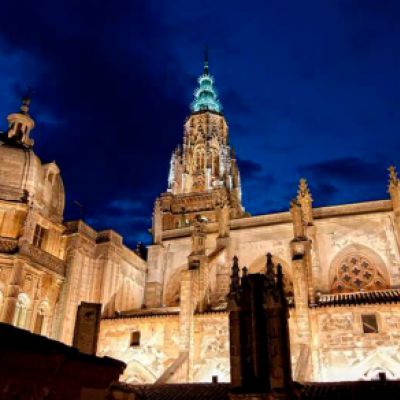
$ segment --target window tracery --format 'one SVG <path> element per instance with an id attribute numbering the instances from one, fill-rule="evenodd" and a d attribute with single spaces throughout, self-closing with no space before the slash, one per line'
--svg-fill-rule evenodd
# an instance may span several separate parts
<path id="1" fill-rule="evenodd" d="M 381 269 L 372 262 L 370 258 L 361 254 L 353 253 L 345 256 L 340 260 L 334 268 L 336 269 L 332 284 L 332 292 L 349 292 L 365 290 L 376 290 L 388 288 L 388 283 Z"/>
<path id="2" fill-rule="evenodd" d="M 200 147 L 195 149 L 194 159 L 195 163 L 194 168 L 195 172 L 200 172 L 204 171 L 205 163 L 205 157 L 204 148 Z"/>

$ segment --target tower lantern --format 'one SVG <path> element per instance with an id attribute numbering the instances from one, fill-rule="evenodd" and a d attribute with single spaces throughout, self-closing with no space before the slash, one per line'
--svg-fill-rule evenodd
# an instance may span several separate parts
<path id="1" fill-rule="evenodd" d="M 19 112 L 13 113 L 8 115 L 7 119 L 8 123 L 7 140 L 13 143 L 21 146 L 27 148 L 33 148 L 34 140 L 30 138 L 30 133 L 36 124 L 29 114 L 29 108 L 31 100 L 29 93 L 23 97 L 21 106 Z"/>

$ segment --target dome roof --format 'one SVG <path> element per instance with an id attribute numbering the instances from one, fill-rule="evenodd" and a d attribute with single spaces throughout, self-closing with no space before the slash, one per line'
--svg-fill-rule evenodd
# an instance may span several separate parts
<path id="1" fill-rule="evenodd" d="M 55 162 L 43 164 L 33 150 L 6 144 L 0 144 L 0 200 L 23 202 L 27 202 L 29 198 L 40 209 L 42 214 L 58 222 L 61 222 L 64 209 L 65 196 L 63 183 L 61 178 L 59 169 Z"/>

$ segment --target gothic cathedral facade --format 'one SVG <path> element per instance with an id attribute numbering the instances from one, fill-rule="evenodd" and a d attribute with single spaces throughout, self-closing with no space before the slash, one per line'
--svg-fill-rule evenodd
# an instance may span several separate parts
<path id="1" fill-rule="evenodd" d="M 287 212 L 252 216 L 242 206 L 240 174 L 235 154 L 229 143 L 228 129 L 206 60 L 189 116 L 184 125 L 183 143 L 172 153 L 167 189 L 154 203 L 152 237 L 147 262 L 123 245 L 121 236 L 112 230 L 98 232 L 81 221 L 63 222 L 64 191 L 59 169 L 55 163 L 43 164 L 33 151 L 33 142 L 29 135 L 35 124 L 29 113 L 29 100 L 25 99 L 19 112 L 8 116 L 9 128 L 0 141 L 0 320 L 71 344 L 77 306 L 83 301 L 102 303 L 102 317 L 97 354 L 120 359 L 128 365 L 121 379 L 129 383 L 210 382 L 215 377 L 220 381 L 230 381 L 228 292 L 230 288 L 233 259 L 245 274 L 266 274 L 266 253 L 271 253 L 274 263 L 281 264 L 286 297 L 289 303 L 289 324 L 292 372 L 296 381 L 334 381 L 371 379 L 383 371 L 389 379 L 400 379 L 400 182 L 394 168 L 390 168 L 388 192 L 391 198 L 378 201 L 316 208 L 306 181 L 302 179 Z"/>

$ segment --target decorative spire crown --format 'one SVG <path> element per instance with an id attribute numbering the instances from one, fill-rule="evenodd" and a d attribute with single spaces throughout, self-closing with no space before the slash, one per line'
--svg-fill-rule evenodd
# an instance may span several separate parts
<path id="1" fill-rule="evenodd" d="M 312 198 L 310 190 L 308 186 L 307 180 L 303 178 L 301 178 L 299 183 L 298 190 L 297 195 L 298 193 L 298 198 L 300 201 L 300 198 L 309 197 L 310 201 L 312 201 Z"/>
<path id="2" fill-rule="evenodd" d="M 205 111 L 212 111 L 220 113 L 222 110 L 222 106 L 218 98 L 217 92 L 213 85 L 214 83 L 214 78 L 209 74 L 208 57 L 208 52 L 206 48 L 204 59 L 204 66 L 203 73 L 198 79 L 199 87 L 195 90 L 194 95 L 194 100 L 191 105 L 192 112 Z"/>

